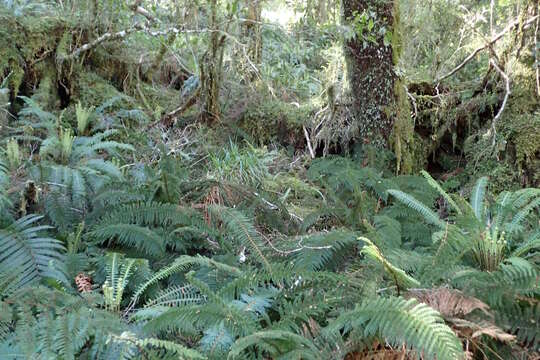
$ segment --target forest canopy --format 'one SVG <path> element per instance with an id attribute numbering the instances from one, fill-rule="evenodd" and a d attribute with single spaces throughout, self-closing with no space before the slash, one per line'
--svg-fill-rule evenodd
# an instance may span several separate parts
<path id="1" fill-rule="evenodd" d="M 0 0 L 0 359 L 539 359 L 540 349 L 540 4 L 533 0 Z"/>

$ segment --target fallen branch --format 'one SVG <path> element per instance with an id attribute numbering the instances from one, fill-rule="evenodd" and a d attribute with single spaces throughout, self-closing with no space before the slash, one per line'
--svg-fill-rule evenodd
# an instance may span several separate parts
<path id="1" fill-rule="evenodd" d="M 481 46 L 477 48 L 468 56 L 456 67 L 451 71 L 443 76 L 436 79 L 435 84 L 453 75 L 459 71 L 479 53 L 484 50 L 491 47 L 499 40 L 509 31 L 520 23 L 519 19 L 516 19 L 509 24 L 499 33 L 493 37 L 492 37 L 490 41 Z M 536 15 L 526 21 L 523 25 L 523 27 L 527 26 L 531 24 L 540 16 Z"/>
<path id="2" fill-rule="evenodd" d="M 240 43 L 234 36 L 222 30 L 216 29 L 181 29 L 173 27 L 163 30 L 151 30 L 146 26 L 141 24 L 137 24 L 130 28 L 114 33 L 106 33 L 92 41 L 81 46 L 68 55 L 58 56 L 57 61 L 72 60 L 79 57 L 83 53 L 92 49 L 105 42 L 109 41 L 120 40 L 135 32 L 144 31 L 147 35 L 156 37 L 157 36 L 164 36 L 172 33 L 176 34 L 185 33 L 199 33 L 197 34 L 217 32 L 243 46 L 245 46 L 245 44 Z"/>
<path id="3" fill-rule="evenodd" d="M 79 57 L 83 53 L 90 50 L 107 41 L 112 41 L 122 39 L 126 37 L 132 33 L 142 30 L 145 28 L 143 25 L 137 24 L 129 29 L 121 31 L 114 33 L 106 33 L 102 35 L 94 40 L 76 49 L 70 54 L 58 57 L 58 61 L 71 60 Z"/>

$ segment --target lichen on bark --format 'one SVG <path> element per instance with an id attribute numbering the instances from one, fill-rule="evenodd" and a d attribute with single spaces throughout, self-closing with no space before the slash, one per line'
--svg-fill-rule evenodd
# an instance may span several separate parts
<path id="1" fill-rule="evenodd" d="M 351 111 L 353 116 L 358 124 L 358 136 L 363 144 L 369 144 L 382 148 L 389 148 L 394 151 L 396 158 L 396 172 L 407 173 L 412 171 L 418 161 L 414 160 L 412 149 L 414 136 L 414 126 L 412 122 L 406 91 L 395 71 L 395 66 L 399 59 L 401 45 L 399 23 L 399 0 L 343 0 L 343 14 L 345 22 L 354 25 L 355 19 L 360 14 L 368 14 L 371 23 L 367 29 L 370 33 L 364 34 L 358 34 L 353 38 L 345 41 L 345 53 L 352 100 Z"/>

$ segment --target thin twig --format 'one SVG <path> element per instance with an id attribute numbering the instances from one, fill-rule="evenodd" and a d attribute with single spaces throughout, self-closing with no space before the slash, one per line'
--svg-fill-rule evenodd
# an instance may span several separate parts
<path id="1" fill-rule="evenodd" d="M 468 56 L 456 67 L 448 73 L 436 79 L 435 84 L 455 74 L 460 70 L 479 53 L 484 50 L 491 47 L 499 40 L 509 31 L 515 26 L 520 23 L 519 19 L 516 19 L 509 24 L 499 33 L 493 37 L 492 37 L 490 41 L 481 46 L 477 48 Z M 529 25 L 539 18 L 538 14 L 525 22 L 523 26 Z"/>

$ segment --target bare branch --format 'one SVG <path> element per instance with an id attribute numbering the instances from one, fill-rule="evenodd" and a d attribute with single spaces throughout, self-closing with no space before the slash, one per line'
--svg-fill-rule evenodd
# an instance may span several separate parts
<path id="1" fill-rule="evenodd" d="M 181 29 L 174 27 L 168 28 L 164 30 L 151 30 L 146 26 L 141 24 L 137 24 L 130 28 L 114 33 L 106 33 L 92 41 L 77 48 L 70 54 L 58 57 L 58 61 L 71 60 L 79 57 L 83 53 L 94 48 L 103 43 L 109 41 L 120 40 L 135 32 L 142 31 L 151 36 L 164 36 L 172 33 L 176 34 L 183 33 L 200 33 L 198 34 L 216 32 L 224 35 L 223 36 L 231 39 L 238 44 L 244 46 L 246 45 L 240 42 L 232 35 L 222 30 L 204 29 Z"/>
<path id="2" fill-rule="evenodd" d="M 134 4 L 131 6 L 131 10 L 138 14 L 142 15 L 143 16 L 148 20 L 151 22 L 156 22 L 156 20 L 152 14 L 141 6 L 142 0 L 136 0 Z"/>
<path id="3" fill-rule="evenodd" d="M 107 41 L 111 41 L 120 39 L 124 38 L 130 34 L 137 31 L 141 30 L 143 26 L 137 25 L 129 29 L 114 33 L 106 33 L 102 35 L 94 40 L 76 49 L 70 54 L 62 56 L 57 59 L 61 61 L 66 60 L 72 60 L 80 56 L 82 53 L 94 48 L 100 44 Z"/>
<path id="4" fill-rule="evenodd" d="M 503 30 L 493 37 L 492 37 L 490 41 L 481 46 L 477 48 L 468 56 L 456 67 L 448 73 L 436 79 L 435 84 L 453 75 L 459 71 L 479 53 L 484 50 L 490 48 L 499 40 L 509 31 L 514 27 L 520 23 L 519 19 L 515 19 L 503 29 Z M 540 17 L 537 15 L 526 21 L 523 25 L 524 27 L 532 23 Z"/>

